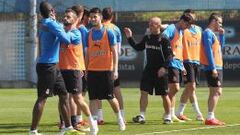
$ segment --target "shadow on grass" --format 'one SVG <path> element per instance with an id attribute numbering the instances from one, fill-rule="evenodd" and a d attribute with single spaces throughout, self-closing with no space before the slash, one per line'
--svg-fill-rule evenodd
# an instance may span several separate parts
<path id="1" fill-rule="evenodd" d="M 27 133 L 29 130 L 31 124 L 29 123 L 8 123 L 6 124 L 0 123 L 0 134 L 4 133 L 6 134 L 10 133 L 8 134 L 13 133 L 11 134 L 16 133 Z M 39 127 L 40 129 L 44 129 L 44 132 L 56 132 L 58 129 L 56 125 L 57 124 L 40 124 Z"/>

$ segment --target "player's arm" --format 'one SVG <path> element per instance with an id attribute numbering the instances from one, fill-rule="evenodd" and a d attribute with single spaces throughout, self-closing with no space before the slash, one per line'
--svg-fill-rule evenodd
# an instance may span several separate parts
<path id="1" fill-rule="evenodd" d="M 163 64 L 165 68 L 168 68 L 169 63 L 173 58 L 173 54 L 170 43 L 170 40 L 164 37 L 163 37 L 160 42 L 160 43 L 162 46 L 162 52 L 164 60 L 164 64 Z"/>
<path id="2" fill-rule="evenodd" d="M 208 31 L 205 31 L 203 34 L 203 42 L 205 54 L 207 57 L 208 62 L 210 69 L 211 70 L 217 69 L 216 68 L 216 66 L 215 65 L 213 53 L 212 46 L 214 42 L 214 38 L 212 33 Z"/>
<path id="3" fill-rule="evenodd" d="M 84 55 L 87 50 L 86 49 L 88 38 L 88 29 L 85 27 L 83 27 L 80 29 L 82 38 L 83 49 Z"/>
<path id="4" fill-rule="evenodd" d="M 69 35 L 71 44 L 76 45 L 78 45 L 82 43 L 82 39 L 81 41 L 82 37 L 81 39 L 81 34 L 79 30 L 75 29 L 76 30 L 73 30 L 67 33 Z"/>
<path id="5" fill-rule="evenodd" d="M 145 35 L 142 40 L 140 41 L 142 42 L 136 43 L 136 42 L 133 37 L 131 29 L 126 27 L 125 29 L 124 27 L 124 31 L 127 38 L 128 42 L 135 50 L 140 51 L 144 50 L 145 49 L 146 37 Z"/>
<path id="6" fill-rule="evenodd" d="M 117 36 L 116 34 L 118 48 L 118 53 L 120 56 L 121 52 L 122 38 L 122 34 L 119 28 L 117 27 L 116 26 L 116 30 Z"/>
<path id="7" fill-rule="evenodd" d="M 117 45 L 113 45 L 112 44 L 111 49 L 113 56 L 113 78 L 115 81 L 118 77 L 118 46 Z"/>
<path id="8" fill-rule="evenodd" d="M 89 44 L 88 39 L 86 42 L 86 46 L 85 57 L 84 57 L 86 69 L 86 73 L 87 75 L 89 61 L 89 49 L 88 48 Z M 87 38 L 86 39 L 90 38 L 89 37 L 89 34 L 86 35 Z M 88 75 L 84 76 L 87 77 L 87 76 Z"/>
<path id="9" fill-rule="evenodd" d="M 47 26 L 49 28 L 49 32 L 50 31 L 58 37 L 60 41 L 61 42 L 67 45 L 69 45 L 71 43 L 69 35 L 67 35 L 63 27 L 60 23 L 57 23 L 56 21 L 52 21 L 48 23 Z"/>
<path id="10" fill-rule="evenodd" d="M 225 30 L 222 28 L 221 28 L 217 31 L 219 31 L 219 39 L 221 46 L 222 50 L 225 43 L 225 35 L 224 37 Z"/>
<path id="11" fill-rule="evenodd" d="M 118 78 L 118 51 L 117 40 L 115 35 L 112 30 L 107 29 L 109 30 L 107 30 L 108 34 L 108 37 L 111 49 L 113 56 L 113 74 L 112 79 L 115 80 Z"/>

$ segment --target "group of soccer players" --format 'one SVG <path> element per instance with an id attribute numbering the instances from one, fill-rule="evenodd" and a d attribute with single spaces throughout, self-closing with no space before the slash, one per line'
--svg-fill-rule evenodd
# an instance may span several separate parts
<path id="1" fill-rule="evenodd" d="M 223 66 L 221 49 L 222 49 L 224 42 L 224 30 L 222 27 L 222 16 L 216 13 L 212 13 L 208 21 L 208 26 L 204 31 L 198 26 L 194 24 L 196 20 L 196 16 L 194 11 L 190 9 L 186 9 L 183 13 L 179 21 L 175 24 L 171 24 L 167 26 L 161 24 L 161 19 L 157 17 L 150 18 L 148 31 L 139 43 L 136 43 L 132 36 L 132 32 L 130 28 L 125 28 L 124 31 L 129 43 L 135 50 L 139 51 L 146 50 L 147 63 L 143 72 L 140 87 L 141 92 L 140 101 L 140 114 L 133 118 L 134 122 L 143 124 L 145 121 L 145 114 L 148 103 L 148 94 L 152 95 L 154 89 L 156 95 L 161 95 L 165 112 L 163 116 L 163 124 L 169 124 L 173 122 L 183 122 L 192 120 L 183 114 L 186 104 L 189 99 L 196 114 L 196 120 L 203 121 L 207 125 L 223 125 L 225 123 L 215 118 L 214 113 L 220 94 L 221 96 L 222 72 L 222 66 Z M 199 107 L 195 90 L 199 80 L 198 81 L 200 70 L 200 64 L 202 64 L 205 73 L 209 88 L 208 113 L 206 120 L 205 121 Z M 180 84 L 182 80 L 185 84 L 185 88 L 181 96 L 178 110 L 175 114 L 175 95 L 180 89 Z"/>
<path id="2" fill-rule="evenodd" d="M 39 25 L 39 58 L 36 66 L 37 70 L 38 81 L 37 86 L 38 96 L 33 109 L 32 118 L 32 124 L 29 133 L 31 135 L 40 135 L 37 129 L 47 98 L 55 95 L 59 95 L 59 112 L 61 120 L 61 127 L 60 135 L 67 133 L 78 133 L 78 130 L 83 131 L 88 131 L 92 135 L 98 134 L 98 125 L 104 124 L 101 106 L 101 100 L 107 99 L 115 114 L 120 132 L 126 129 L 123 106 L 123 100 L 120 89 L 120 85 L 118 71 L 118 57 L 121 45 L 122 38 L 120 29 L 111 22 L 113 17 L 113 12 L 112 8 L 104 8 L 102 12 L 99 8 L 92 8 L 89 11 L 79 4 L 65 10 L 62 23 L 56 22 L 56 13 L 53 7 L 50 3 L 44 1 L 40 3 L 40 11 L 42 19 Z M 222 76 L 222 57 L 221 48 L 224 43 L 224 30 L 222 27 L 222 18 L 219 14 L 213 13 L 209 18 L 208 26 L 205 31 L 195 24 L 196 17 L 193 10 L 187 9 L 176 24 L 171 24 L 166 27 L 162 26 L 160 17 L 154 17 L 149 20 L 149 30 L 140 42 L 136 43 L 130 28 L 124 28 L 124 32 L 130 45 L 137 51 L 146 50 L 147 59 L 147 63 L 143 72 L 140 87 L 141 92 L 140 101 L 140 114 L 133 118 L 134 122 L 143 124 L 145 121 L 145 114 L 148 103 L 148 94 L 152 95 L 154 90 L 156 95 L 162 95 L 164 111 L 163 120 L 163 124 L 170 124 L 173 122 L 184 122 L 191 119 L 182 114 L 189 98 L 196 113 L 196 120 L 204 121 L 203 116 L 199 108 L 195 91 L 199 72 L 200 62 L 204 67 L 209 88 L 208 111 L 208 115 L 205 121 L 205 125 L 223 125 L 224 123 L 215 118 L 214 113 L 221 92 Z M 175 113 L 175 96 L 180 88 L 180 81 L 183 80 L 186 86 L 182 94 L 178 111 Z M 89 97 L 89 107 L 84 99 L 86 86 L 87 86 Z M 82 111 L 86 116 L 89 122 L 84 122 L 81 115 Z M 92 28 L 87 29 L 88 22 Z"/>

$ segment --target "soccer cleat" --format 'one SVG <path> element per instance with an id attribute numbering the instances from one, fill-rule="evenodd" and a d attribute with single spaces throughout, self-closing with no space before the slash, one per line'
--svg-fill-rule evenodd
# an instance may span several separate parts
<path id="1" fill-rule="evenodd" d="M 104 120 L 97 120 L 97 124 L 100 125 L 104 125 L 105 124 Z"/>
<path id="2" fill-rule="evenodd" d="M 205 121 L 205 125 L 225 125 L 225 123 L 215 118 L 216 119 L 206 119 Z"/>
<path id="3" fill-rule="evenodd" d="M 163 124 L 171 124 L 172 122 L 172 120 L 168 119 L 164 119 L 163 122 Z"/>
<path id="4" fill-rule="evenodd" d="M 84 120 L 80 121 L 78 124 L 85 126 L 85 125 L 89 126 L 89 125 L 88 121 Z"/>
<path id="5" fill-rule="evenodd" d="M 119 130 L 122 131 L 126 130 L 126 128 L 125 121 L 122 119 L 118 119 Z"/>
<path id="6" fill-rule="evenodd" d="M 90 127 L 87 125 L 76 124 L 78 125 L 74 126 L 74 130 L 75 129 L 79 131 L 85 132 L 89 132 L 90 131 Z"/>
<path id="7" fill-rule="evenodd" d="M 97 121 L 94 121 L 92 124 L 91 128 L 90 126 L 90 130 L 89 134 L 92 135 L 97 135 L 98 131 L 99 131 Z"/>
<path id="8" fill-rule="evenodd" d="M 204 119 L 202 115 L 198 115 L 196 118 L 196 121 L 204 121 Z"/>
<path id="9" fill-rule="evenodd" d="M 41 135 L 43 134 L 36 132 L 38 131 L 29 131 L 29 135 Z"/>
<path id="10" fill-rule="evenodd" d="M 172 121 L 174 122 L 178 122 L 181 123 L 186 121 L 178 119 L 176 115 L 175 115 L 173 116 L 172 117 Z"/>
<path id="11" fill-rule="evenodd" d="M 143 118 L 141 115 L 137 115 L 137 116 L 132 118 L 133 122 L 136 123 L 144 124 L 145 122 L 144 116 Z"/>
<path id="12" fill-rule="evenodd" d="M 64 130 L 64 129 L 57 135 L 86 135 L 86 133 L 78 131 L 74 129 L 70 129 Z"/>
<path id="13" fill-rule="evenodd" d="M 180 115 L 176 117 L 179 119 L 185 121 L 189 121 L 193 120 L 184 115 Z"/>
<path id="14" fill-rule="evenodd" d="M 58 125 L 57 125 L 60 130 L 64 128 L 65 128 L 65 124 L 60 122 Z"/>

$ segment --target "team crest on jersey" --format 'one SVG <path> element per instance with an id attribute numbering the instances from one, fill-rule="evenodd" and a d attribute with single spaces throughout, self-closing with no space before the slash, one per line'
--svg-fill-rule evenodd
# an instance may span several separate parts
<path id="1" fill-rule="evenodd" d="M 95 41 L 94 42 L 94 46 L 100 48 L 101 48 L 101 41 L 99 40 Z"/>

